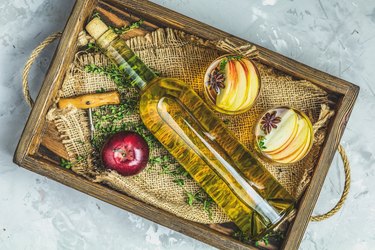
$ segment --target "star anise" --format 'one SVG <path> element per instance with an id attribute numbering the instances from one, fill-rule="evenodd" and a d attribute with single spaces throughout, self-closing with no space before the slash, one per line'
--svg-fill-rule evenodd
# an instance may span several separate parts
<path id="1" fill-rule="evenodd" d="M 209 86 L 210 89 L 214 89 L 217 94 L 219 94 L 221 90 L 225 88 L 225 83 L 224 85 L 225 78 L 224 74 L 217 68 L 216 68 L 210 73 L 208 81 L 206 84 Z"/>
<path id="2" fill-rule="evenodd" d="M 263 133 L 268 134 L 271 132 L 272 128 L 276 129 L 277 127 L 276 123 L 277 124 L 280 123 L 282 117 L 276 116 L 276 113 L 278 112 L 274 111 L 271 113 L 267 112 L 262 118 L 260 123 L 261 129 L 265 132 Z"/>

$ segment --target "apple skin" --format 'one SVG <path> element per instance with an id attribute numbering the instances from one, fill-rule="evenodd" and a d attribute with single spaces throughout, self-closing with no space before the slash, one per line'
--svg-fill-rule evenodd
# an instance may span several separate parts
<path id="1" fill-rule="evenodd" d="M 255 66 L 254 63 L 247 59 L 243 59 L 240 61 L 244 68 L 246 77 L 247 77 L 247 87 L 246 92 L 247 98 L 244 102 L 239 109 L 245 109 L 253 104 L 255 100 L 259 93 L 259 88 L 260 80 Z"/>
<path id="2" fill-rule="evenodd" d="M 247 91 L 249 87 L 247 87 L 249 83 L 247 82 L 246 69 L 240 60 L 234 61 L 235 66 L 236 78 L 234 89 L 233 89 L 236 94 L 236 98 L 232 98 L 234 101 L 231 106 L 232 111 L 233 110 L 239 110 L 242 105 L 246 100 L 248 95 Z"/>
<path id="3" fill-rule="evenodd" d="M 235 65 L 233 61 L 228 61 L 225 67 L 224 71 L 226 76 L 225 83 L 224 82 L 225 87 L 220 93 L 217 97 L 216 104 L 219 107 L 226 110 L 230 110 L 233 111 L 231 106 L 234 101 L 236 97 L 235 84 L 236 86 L 237 77 L 237 73 L 235 67 Z"/>
<path id="4" fill-rule="evenodd" d="M 225 87 L 218 95 L 216 101 L 216 106 L 224 110 L 234 112 L 242 110 L 245 110 L 253 104 L 255 100 L 259 93 L 259 79 L 257 71 L 254 64 L 246 58 L 243 58 L 238 60 L 229 60 L 225 66 L 224 70 L 226 77 L 224 83 Z"/>
<path id="5" fill-rule="evenodd" d="M 141 172 L 147 165 L 149 157 L 149 148 L 146 141 L 142 136 L 137 133 L 129 131 L 121 131 L 111 136 L 106 142 L 103 146 L 101 152 L 101 159 L 103 164 L 106 168 L 111 169 L 116 171 L 120 174 L 124 176 L 129 176 L 137 174 Z"/>

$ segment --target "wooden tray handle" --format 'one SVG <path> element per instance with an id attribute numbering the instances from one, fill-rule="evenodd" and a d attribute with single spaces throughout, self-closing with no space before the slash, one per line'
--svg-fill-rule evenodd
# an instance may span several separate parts
<path id="1" fill-rule="evenodd" d="M 29 58 L 25 64 L 22 76 L 23 92 L 25 100 L 32 109 L 34 102 L 30 94 L 28 84 L 28 77 L 30 69 L 35 60 L 38 56 L 42 50 L 55 40 L 61 36 L 62 32 L 57 32 L 49 36 L 40 44 L 33 50 Z M 338 212 L 342 207 L 346 199 L 349 192 L 350 186 L 350 165 L 347 156 L 343 147 L 339 144 L 338 151 L 343 161 L 344 170 L 345 174 L 345 178 L 344 189 L 339 201 L 332 209 L 324 214 L 311 216 L 310 221 L 321 221 L 326 219 L 332 216 Z"/>
<path id="2" fill-rule="evenodd" d="M 22 76 L 23 92 L 25 100 L 27 103 L 31 108 L 34 106 L 34 102 L 31 96 L 30 95 L 28 83 L 28 77 L 30 69 L 35 60 L 43 49 L 55 40 L 60 37 L 61 37 L 62 32 L 59 32 L 52 34 L 49 36 L 40 44 L 34 49 L 29 57 L 29 58 L 25 64 Z"/>

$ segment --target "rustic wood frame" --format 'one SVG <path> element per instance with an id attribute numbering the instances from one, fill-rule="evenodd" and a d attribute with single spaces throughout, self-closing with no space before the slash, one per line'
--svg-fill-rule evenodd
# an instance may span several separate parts
<path id="1" fill-rule="evenodd" d="M 201 224 L 188 221 L 104 186 L 90 181 L 72 172 L 58 166 L 58 158 L 49 152 L 57 152 L 60 145 L 58 137 L 46 120 L 46 114 L 56 95 L 69 65 L 73 60 L 76 49 L 76 41 L 79 33 L 83 28 L 85 21 L 98 4 L 98 0 L 77 0 L 67 23 L 55 55 L 21 137 L 14 158 L 14 162 L 23 167 L 126 210 L 182 233 L 222 249 L 254 249 L 254 248 Z M 310 184 L 299 203 L 297 214 L 284 242 L 283 249 L 298 249 L 324 181 L 359 92 L 359 87 L 348 82 L 322 72 L 283 56 L 258 45 L 260 61 L 297 78 L 309 80 L 318 86 L 323 88 L 335 96 L 335 107 L 336 113 L 329 126 L 327 135 Z M 213 40 L 227 38 L 233 41 L 245 42 L 241 39 L 153 3 L 143 0 L 106 0 L 101 2 L 105 2 L 157 24 L 161 27 L 169 26 L 206 39 Z M 63 152 L 57 156 L 66 157 Z M 48 153 L 53 156 L 46 157 Z"/>

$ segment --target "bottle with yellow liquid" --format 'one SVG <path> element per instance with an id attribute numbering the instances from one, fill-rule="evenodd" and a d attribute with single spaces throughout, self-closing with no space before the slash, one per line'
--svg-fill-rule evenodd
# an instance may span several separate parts
<path id="1" fill-rule="evenodd" d="M 224 124 L 194 91 L 191 87 L 178 79 L 162 78 L 155 75 L 134 53 L 126 44 L 124 40 L 116 34 L 104 23 L 99 18 L 95 18 L 85 27 L 89 34 L 94 37 L 98 45 L 106 55 L 124 71 L 128 76 L 140 89 L 140 115 L 145 125 L 164 146 L 223 210 L 238 227 L 252 238 L 256 240 L 283 219 L 294 207 L 295 202 L 293 198 L 275 179 L 261 163 L 257 161 L 250 151 L 238 141 L 236 137 L 228 130 Z"/>

